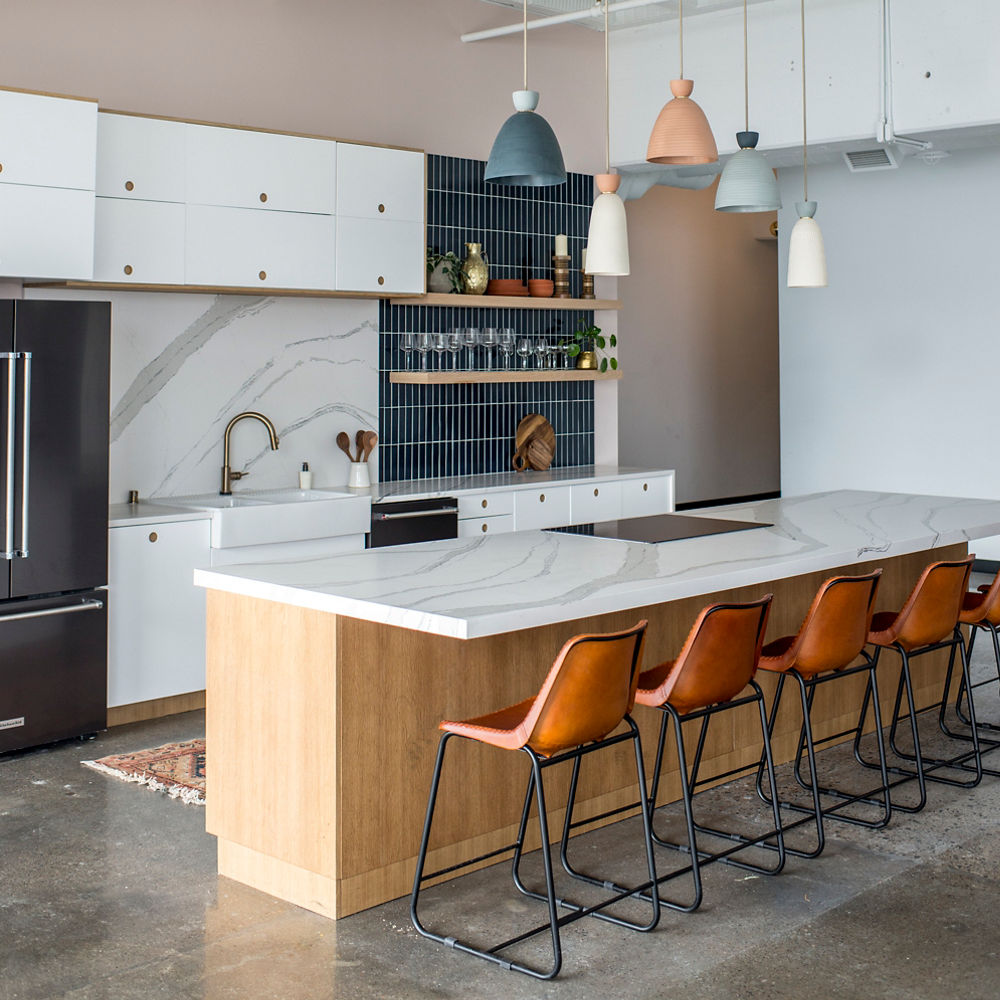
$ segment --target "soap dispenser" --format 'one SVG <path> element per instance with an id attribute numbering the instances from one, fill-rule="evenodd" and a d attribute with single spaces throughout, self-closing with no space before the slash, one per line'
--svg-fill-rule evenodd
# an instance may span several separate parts
<path id="1" fill-rule="evenodd" d="M 303 462 L 299 476 L 299 485 L 300 489 L 305 490 L 311 489 L 312 481 L 312 472 L 310 471 L 308 462 Z"/>

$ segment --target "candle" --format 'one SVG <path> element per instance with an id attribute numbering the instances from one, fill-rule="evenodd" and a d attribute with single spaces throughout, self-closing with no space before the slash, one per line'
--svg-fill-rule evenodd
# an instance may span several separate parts
<path id="1" fill-rule="evenodd" d="M 587 262 L 587 249 L 585 246 L 582 251 L 581 270 L 585 270 Z"/>
<path id="2" fill-rule="evenodd" d="M 568 256 L 568 237 L 564 234 L 559 234 L 555 236 L 555 256 Z"/>

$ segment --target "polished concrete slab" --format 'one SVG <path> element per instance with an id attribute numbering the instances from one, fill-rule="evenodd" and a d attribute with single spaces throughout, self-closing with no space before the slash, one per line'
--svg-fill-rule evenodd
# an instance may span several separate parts
<path id="1" fill-rule="evenodd" d="M 423 940 L 410 926 L 407 900 L 398 900 L 335 923 L 215 875 L 214 840 L 204 832 L 204 810 L 81 767 L 80 761 L 203 734 L 203 713 L 117 728 L 88 743 L 73 742 L 0 759 L 0 996 L 7 1000 L 154 1000 L 302 1000 L 590 998 L 732 1000 L 796 997 L 995 998 L 1000 932 L 994 913 L 1000 870 L 1000 780 L 988 777 L 973 791 L 932 784 L 927 808 L 918 815 L 898 814 L 883 832 L 829 823 L 827 849 L 818 861 L 790 858 L 782 875 L 772 878 L 717 864 L 705 871 L 705 903 L 695 915 L 665 912 L 656 931 L 641 935 L 591 918 L 564 930 L 564 973 L 553 983 L 533 981 Z M 466 936 L 540 920 L 536 906 L 512 892 L 507 865 L 500 865 L 426 892 L 426 917 Z M 580 837 L 573 854 L 583 869 L 640 877 L 642 854 L 635 850 L 637 819 Z M 745 782 L 706 792 L 698 804 L 705 819 L 761 827 L 768 815 Z M 822 767 L 847 785 L 859 778 L 849 752 L 836 746 L 821 754 Z M 983 688 L 978 700 L 997 717 L 1000 704 L 995 688 Z M 519 946 L 519 957 L 544 960 L 544 948 L 537 943 Z M 525 878 L 538 881 L 538 855 L 525 859 Z M 984 643 L 975 664 L 984 677 L 992 666 Z M 677 828 L 677 807 L 669 807 L 663 828 Z M 667 891 L 683 896 L 688 884 L 680 878 Z M 661 858 L 664 870 L 684 860 L 672 854 Z M 574 885 L 565 894 L 589 898 Z M 805 827 L 793 836 L 808 841 Z M 792 786 L 785 767 L 782 786 Z"/>

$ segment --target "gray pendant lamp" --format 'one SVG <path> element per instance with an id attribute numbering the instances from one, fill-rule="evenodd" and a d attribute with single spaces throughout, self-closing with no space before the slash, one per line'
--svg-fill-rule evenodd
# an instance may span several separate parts
<path id="1" fill-rule="evenodd" d="M 782 207 L 777 181 L 773 171 L 762 154 L 755 149 L 759 138 L 759 133 L 749 130 L 748 44 L 747 0 L 743 1 L 745 130 L 737 133 L 739 151 L 730 158 L 723 171 L 717 188 L 715 207 L 718 212 L 745 213 L 775 211 Z"/>
<path id="2" fill-rule="evenodd" d="M 605 173 L 596 176 L 596 182 L 600 193 L 594 204 L 589 225 L 585 274 L 623 276 L 630 273 L 626 214 L 624 204 L 617 192 L 621 177 L 610 172 L 610 120 L 608 0 L 603 0 L 604 13 L 605 69 Z"/>
<path id="3" fill-rule="evenodd" d="M 485 180 L 494 184 L 536 186 L 552 186 L 565 183 L 567 176 L 562 154 L 554 132 L 545 119 L 535 111 L 539 100 L 538 91 L 527 90 L 527 0 L 523 2 L 523 42 L 524 88 L 512 94 L 516 111 L 503 124 L 493 144 L 485 172 Z"/>

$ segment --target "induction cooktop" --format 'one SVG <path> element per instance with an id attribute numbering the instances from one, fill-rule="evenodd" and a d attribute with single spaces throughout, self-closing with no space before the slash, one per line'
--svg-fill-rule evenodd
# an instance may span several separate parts
<path id="1" fill-rule="evenodd" d="M 665 514 L 656 516 L 632 518 L 595 523 L 592 530 L 565 529 L 598 537 L 648 543 L 657 543 L 774 526 L 766 522 L 750 522 L 676 514 Z"/>

